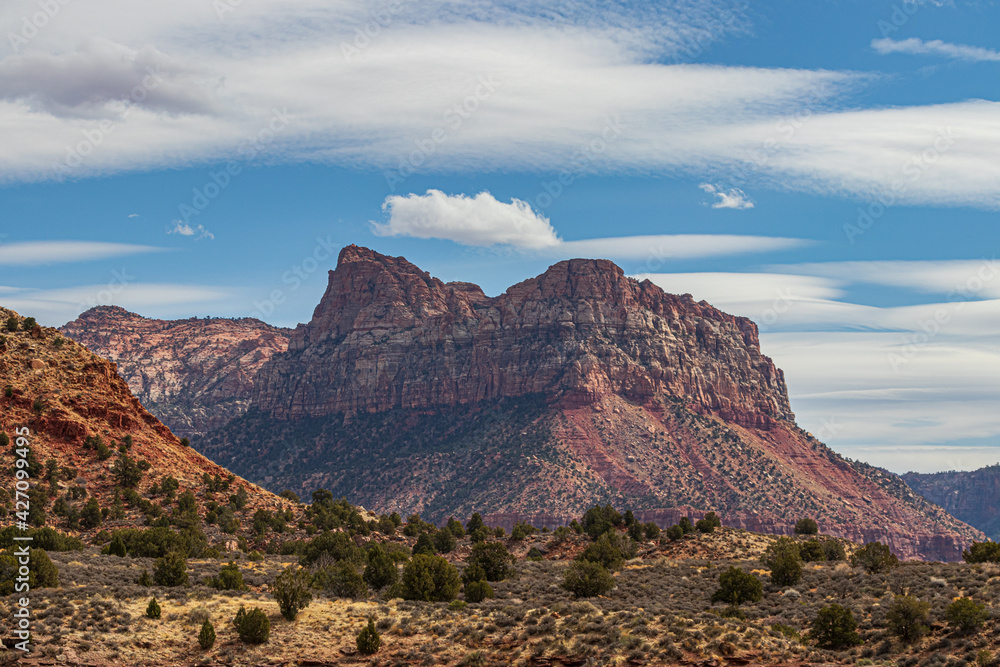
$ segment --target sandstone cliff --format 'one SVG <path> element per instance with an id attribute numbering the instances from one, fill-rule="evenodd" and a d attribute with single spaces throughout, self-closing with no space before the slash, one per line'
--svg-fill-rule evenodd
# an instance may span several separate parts
<path id="1" fill-rule="evenodd" d="M 596 502 L 612 502 L 664 523 L 676 521 L 679 512 L 719 511 L 731 525 L 786 534 L 801 516 L 816 517 L 825 532 L 857 540 L 881 539 L 902 556 L 956 560 L 967 543 L 983 535 L 918 496 L 890 473 L 843 459 L 794 425 L 782 373 L 760 351 L 755 324 L 684 296 L 669 295 L 650 283 L 631 280 L 613 263 L 594 259 L 565 261 L 491 299 L 473 284 L 440 282 L 406 261 L 353 246 L 344 249 L 311 321 L 291 333 L 288 350 L 261 366 L 249 412 L 204 440 L 204 452 L 271 489 L 291 488 L 305 494 L 320 486 L 380 511 L 421 512 L 432 520 L 481 512 L 502 521 L 528 515 L 543 523 L 577 516 Z"/>
<path id="2" fill-rule="evenodd" d="M 222 426 L 233 418 L 244 413 L 249 403 L 257 372 L 273 355 L 287 348 L 288 330 L 274 327 L 255 319 L 191 319 L 172 321 L 145 318 L 118 307 L 101 306 L 89 310 L 59 329 L 64 335 L 81 343 L 96 353 L 116 363 L 119 372 L 142 403 L 177 435 L 195 440 L 209 430 Z"/>
<path id="3" fill-rule="evenodd" d="M 902 479 L 919 494 L 928 500 L 942 507 L 961 520 L 983 531 L 994 541 L 1000 541 L 1000 463 L 973 471 L 953 471 L 929 474 L 913 473 L 902 474 Z"/>

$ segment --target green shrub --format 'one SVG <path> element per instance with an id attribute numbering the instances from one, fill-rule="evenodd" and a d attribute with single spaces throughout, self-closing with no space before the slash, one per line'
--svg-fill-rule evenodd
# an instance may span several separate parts
<path id="1" fill-rule="evenodd" d="M 460 585 L 460 577 L 455 567 L 442 557 L 422 554 L 414 556 L 404 568 L 402 576 L 401 596 L 405 599 L 432 602 L 448 602 L 456 598 Z"/>
<path id="2" fill-rule="evenodd" d="M 141 480 L 143 472 L 138 464 L 126 454 L 122 454 L 114 463 L 111 470 L 112 474 L 117 485 L 124 488 L 135 488 Z"/>
<path id="3" fill-rule="evenodd" d="M 279 606 L 280 611 L 283 617 L 290 621 L 294 621 L 299 611 L 307 607 L 312 602 L 312 595 L 310 591 L 311 577 L 305 569 L 290 566 L 281 572 L 270 585 L 271 592 Z"/>
<path id="4" fill-rule="evenodd" d="M 209 619 L 206 618 L 203 623 L 198 638 L 199 646 L 204 650 L 209 650 L 214 646 L 216 635 L 212 624 Z"/>
<path id="5" fill-rule="evenodd" d="M 798 535 L 816 535 L 819 531 L 817 522 L 810 518 L 802 518 L 796 522 L 794 529 L 794 533 Z"/>
<path id="6" fill-rule="evenodd" d="M 28 529 L 27 536 L 32 538 L 31 543 L 35 548 L 56 552 L 77 551 L 84 549 L 83 542 L 77 538 L 68 536 L 50 527 Z M 24 535 L 24 533 L 13 526 L 8 526 L 0 530 L 0 549 L 5 549 L 14 546 L 15 542 L 13 538 L 17 535 Z"/>
<path id="7" fill-rule="evenodd" d="M 600 563 L 584 560 L 576 560 L 569 565 L 564 576 L 562 587 L 578 598 L 599 596 L 611 591 L 615 586 L 615 580 L 611 572 Z"/>
<path id="8" fill-rule="evenodd" d="M 810 635 L 822 649 L 838 650 L 863 643 L 857 632 L 857 623 L 851 610 L 838 604 L 833 604 L 823 607 L 819 610 L 810 630 Z"/>
<path id="9" fill-rule="evenodd" d="M 149 602 L 147 606 L 145 614 L 147 618 L 155 619 L 159 619 L 161 616 L 161 609 L 155 597 L 153 597 Z"/>
<path id="10" fill-rule="evenodd" d="M 15 332 L 18 330 L 20 323 L 16 316 L 11 315 L 7 320 L 6 325 L 8 332 Z"/>
<path id="11" fill-rule="evenodd" d="M 365 583 L 371 588 L 377 590 L 390 586 L 396 583 L 398 579 L 398 571 L 394 562 L 381 545 L 376 544 L 368 552 L 368 561 L 362 576 Z"/>
<path id="12" fill-rule="evenodd" d="M 963 551 L 963 559 L 968 563 L 980 563 L 989 562 L 1000 563 L 1000 543 L 989 541 L 978 543 L 973 543 L 968 550 Z"/>
<path id="13" fill-rule="evenodd" d="M 260 608 L 256 607 L 247 612 L 242 604 L 234 619 L 234 625 L 240 638 L 244 643 L 255 644 L 260 644 L 264 643 L 268 640 L 270 628 L 270 622 L 266 615 Z"/>
<path id="14" fill-rule="evenodd" d="M 711 599 L 713 603 L 724 602 L 734 606 L 738 606 L 747 602 L 757 602 L 761 600 L 763 595 L 762 583 L 757 577 L 750 573 L 746 573 L 734 566 L 730 566 L 725 572 L 721 573 L 719 579 L 720 587 L 712 594 Z"/>
<path id="15" fill-rule="evenodd" d="M 59 570 L 43 549 L 30 548 L 28 553 L 29 557 L 28 568 L 28 584 L 30 589 L 43 588 L 55 588 L 59 586 Z M 12 553 L 5 551 L 0 553 L 0 595 L 12 595 L 15 591 L 15 584 L 24 582 L 15 582 L 19 575 L 20 564 L 17 557 Z"/>
<path id="16" fill-rule="evenodd" d="M 597 505 L 588 510 L 583 517 L 582 526 L 583 531 L 587 533 L 593 541 L 605 533 L 617 528 L 624 527 L 625 523 L 623 518 L 610 504 L 603 506 Z"/>
<path id="17" fill-rule="evenodd" d="M 544 560 L 544 554 L 538 547 L 532 546 L 529 550 L 526 555 L 526 559 L 530 561 L 538 562 Z"/>
<path id="18" fill-rule="evenodd" d="M 359 632 L 356 639 L 358 651 L 363 655 L 372 655 L 378 652 L 381 645 L 381 638 L 375 627 L 374 619 L 369 617 L 366 627 Z"/>
<path id="19" fill-rule="evenodd" d="M 966 597 L 961 597 L 953 602 L 946 608 L 945 617 L 947 621 L 964 633 L 970 633 L 979 629 L 990 618 L 986 605 Z"/>
<path id="20" fill-rule="evenodd" d="M 695 528 L 690 519 L 690 518 L 685 516 L 680 519 L 677 525 L 682 529 L 683 534 L 689 534 L 694 532 Z"/>
<path id="21" fill-rule="evenodd" d="M 340 561 L 333 565 L 317 570 L 313 576 L 312 583 L 314 587 L 324 589 L 336 597 L 356 599 L 365 598 L 369 593 L 363 577 L 358 572 L 356 566 L 347 561 Z"/>
<path id="22" fill-rule="evenodd" d="M 154 582 L 158 585 L 167 587 L 186 586 L 188 582 L 187 564 L 185 558 L 177 552 L 170 552 L 161 558 L 157 559 L 154 565 L 153 576 Z"/>
<path id="23" fill-rule="evenodd" d="M 679 540 L 684 537 L 684 533 L 683 528 L 679 525 L 673 525 L 666 529 L 666 535 L 670 541 L 675 541 Z"/>
<path id="24" fill-rule="evenodd" d="M 905 641 L 910 642 L 914 641 L 925 635 L 929 629 L 928 620 L 928 615 L 930 608 L 930 604 L 911 595 L 902 595 L 894 598 L 886 615 L 887 626 L 890 631 Z"/>
<path id="25" fill-rule="evenodd" d="M 651 540 L 656 540 L 660 535 L 661 530 L 655 523 L 651 522 L 647 522 L 643 527 L 646 539 Z"/>
<path id="26" fill-rule="evenodd" d="M 839 542 L 835 540 L 826 540 L 822 544 L 826 560 L 829 561 L 843 561 L 847 558 L 844 546 Z"/>
<path id="27" fill-rule="evenodd" d="M 227 565 L 222 566 L 217 576 L 212 578 L 208 585 L 219 590 L 231 590 L 238 591 L 246 588 L 242 573 L 234 561 L 230 561 Z"/>
<path id="28" fill-rule="evenodd" d="M 517 572 L 513 566 L 515 558 L 501 542 L 484 542 L 475 544 L 467 561 L 468 565 L 478 564 L 483 570 L 487 581 L 494 582 L 505 580 Z"/>
<path id="29" fill-rule="evenodd" d="M 478 603 L 488 598 L 493 599 L 495 594 L 489 583 L 485 581 L 473 581 L 465 584 L 464 589 L 465 600 L 470 603 Z"/>
<path id="30" fill-rule="evenodd" d="M 31 331 L 37 324 L 35 317 L 26 317 L 21 324 L 22 331 Z"/>
<path id="31" fill-rule="evenodd" d="M 601 534 L 596 541 L 592 543 L 578 556 L 576 560 L 598 562 L 611 571 L 618 571 L 628 559 L 634 557 L 636 550 L 636 545 L 630 538 L 624 537 L 616 531 Z"/>
<path id="32" fill-rule="evenodd" d="M 153 581 L 150 575 L 148 570 L 144 568 L 142 572 L 138 578 L 136 583 L 141 586 L 148 587 L 153 586 Z"/>
<path id="33" fill-rule="evenodd" d="M 433 540 L 436 551 L 443 554 L 452 552 L 457 547 L 457 539 L 451 530 L 447 528 L 443 528 L 434 534 Z"/>
<path id="34" fill-rule="evenodd" d="M 437 552 L 433 538 L 427 533 L 425 532 L 420 534 L 413 548 L 413 554 L 435 555 Z"/>
<path id="35" fill-rule="evenodd" d="M 759 560 L 770 569 L 772 582 L 780 586 L 788 586 L 795 585 L 801 578 L 802 568 L 800 560 L 800 549 L 798 544 L 789 537 L 781 537 L 772 543 Z"/>
<path id="36" fill-rule="evenodd" d="M 120 534 L 113 535 L 111 540 L 107 547 L 107 554 L 124 558 L 127 554 L 127 548 L 125 543 Z"/>
<path id="37" fill-rule="evenodd" d="M 879 542 L 869 542 L 855 552 L 851 558 L 851 565 L 855 567 L 860 567 L 870 573 L 879 573 L 888 571 L 897 566 L 899 562 L 897 557 L 892 553 L 888 546 Z"/>
<path id="38" fill-rule="evenodd" d="M 303 565 L 311 565 L 320 559 L 324 554 L 337 561 L 345 560 L 356 566 L 361 567 L 367 563 L 367 555 L 364 550 L 357 546 L 346 532 L 337 532 L 327 531 L 318 535 L 305 546 L 299 563 Z"/>
<path id="39" fill-rule="evenodd" d="M 478 513 L 474 513 L 466 525 L 466 531 L 470 534 L 478 530 L 485 529 L 485 525 L 480 514 Z"/>
<path id="40" fill-rule="evenodd" d="M 447 523 L 447 529 L 451 531 L 455 538 L 458 539 L 465 537 L 466 532 L 461 522 L 452 517 L 450 517 Z"/>
<path id="41" fill-rule="evenodd" d="M 91 529 L 98 527 L 102 522 L 102 514 L 101 509 L 96 498 L 92 497 L 87 502 L 81 512 L 80 520 L 81 524 L 84 528 Z"/>
<path id="42" fill-rule="evenodd" d="M 800 556 L 804 562 L 822 562 L 827 560 L 825 551 L 822 543 L 816 539 L 811 539 L 799 545 Z"/>
<path id="43" fill-rule="evenodd" d="M 486 574 L 482 567 L 477 563 L 471 563 L 465 567 L 462 573 L 462 580 L 465 585 L 471 582 L 482 581 L 486 581 Z"/>

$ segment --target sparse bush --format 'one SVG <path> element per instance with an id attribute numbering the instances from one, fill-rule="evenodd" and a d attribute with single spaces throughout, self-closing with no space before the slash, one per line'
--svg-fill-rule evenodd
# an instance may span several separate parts
<path id="1" fill-rule="evenodd" d="M 649 540 L 656 540 L 660 535 L 660 528 L 653 522 L 648 522 L 643 526 L 645 538 Z"/>
<path id="2" fill-rule="evenodd" d="M 532 546 L 529 550 L 526 555 L 526 559 L 530 561 L 538 562 L 544 560 L 544 554 L 538 547 Z"/>
<path id="3" fill-rule="evenodd" d="M 378 652 L 381 645 L 381 638 L 375 627 L 374 619 L 369 617 L 366 627 L 361 630 L 357 636 L 357 647 L 359 652 L 363 655 L 372 655 Z"/>
<path id="4" fill-rule="evenodd" d="M 587 533 L 593 541 L 598 539 L 602 534 L 625 525 L 623 517 L 609 504 L 604 506 L 597 505 L 587 510 L 583 518 L 582 525 L 583 531 Z"/>
<path id="5" fill-rule="evenodd" d="M 887 626 L 890 631 L 905 641 L 910 642 L 914 641 L 925 635 L 929 629 L 928 622 L 928 615 L 930 608 L 930 604 L 911 595 L 901 595 L 894 598 L 886 615 Z"/>
<path id="6" fill-rule="evenodd" d="M 209 650 L 214 646 L 216 635 L 212 624 L 209 619 L 206 618 L 203 623 L 200 631 L 198 639 L 200 647 L 204 650 Z"/>
<path id="7" fill-rule="evenodd" d="M 153 581 L 150 575 L 148 570 L 144 568 L 142 572 L 138 578 L 136 583 L 141 586 L 145 587 L 149 587 L 153 585 Z"/>
<path id="8" fill-rule="evenodd" d="M 780 586 L 793 586 L 801 579 L 802 567 L 800 560 L 800 552 L 799 545 L 789 537 L 781 537 L 772 543 L 759 560 L 770 569 L 772 582 Z"/>
<path id="9" fill-rule="evenodd" d="M 990 617 L 987 608 L 984 604 L 965 597 L 961 597 L 953 602 L 946 608 L 945 617 L 947 621 L 964 633 L 970 633 L 979 629 Z"/>
<path id="10" fill-rule="evenodd" d="M 888 571 L 897 566 L 899 562 L 897 557 L 892 553 L 888 546 L 879 542 L 869 542 L 855 552 L 851 558 L 851 565 L 855 567 L 861 567 L 869 573 L 879 573 Z"/>
<path id="11" fill-rule="evenodd" d="M 456 597 L 460 587 L 460 577 L 455 567 L 442 557 L 420 554 L 414 556 L 404 568 L 402 576 L 401 596 L 405 599 L 432 602 L 449 602 Z"/>
<path id="12" fill-rule="evenodd" d="M 159 559 L 154 563 L 153 579 L 156 584 L 164 587 L 186 586 L 188 583 L 187 563 L 185 558 L 177 552 L 171 552 Z"/>
<path id="13" fill-rule="evenodd" d="M 470 603 L 477 603 L 488 598 L 494 598 L 495 594 L 489 583 L 484 581 L 474 581 L 466 583 L 464 587 L 465 600 Z"/>
<path id="14" fill-rule="evenodd" d="M 802 518 L 795 523 L 794 532 L 797 535 L 816 535 L 819 531 L 817 522 L 810 518 Z"/>
<path id="15" fill-rule="evenodd" d="M 368 589 L 363 577 L 359 574 L 355 565 L 346 561 L 340 561 L 333 565 L 318 570 L 313 576 L 312 585 L 317 588 L 324 589 L 336 597 L 359 599 L 368 596 Z"/>
<path id="16" fill-rule="evenodd" d="M 616 583 L 612 573 L 600 563 L 584 560 L 577 560 L 570 564 L 566 571 L 562 587 L 578 598 L 589 597 L 594 597 L 605 594 L 614 588 Z"/>
<path id="17" fill-rule="evenodd" d="M 477 564 L 484 570 L 486 580 L 491 582 L 502 581 L 512 576 L 516 571 L 513 566 L 515 558 L 502 543 L 496 542 L 474 544 L 467 563 L 470 565 Z"/>
<path id="18" fill-rule="evenodd" d="M 827 560 L 825 551 L 821 542 L 816 539 L 811 539 L 799 545 L 799 550 L 800 556 L 804 562 L 822 562 Z"/>
<path id="19" fill-rule="evenodd" d="M 160 619 L 161 615 L 161 609 L 155 597 L 153 597 L 149 602 L 147 606 L 145 614 L 147 618 L 156 619 Z"/>
<path id="20" fill-rule="evenodd" d="M 312 595 L 309 589 L 311 578 L 308 572 L 304 569 L 291 566 L 281 572 L 272 583 L 270 587 L 272 594 L 279 606 L 282 616 L 290 621 L 294 621 L 299 611 L 307 607 L 312 600 Z"/>
<path id="21" fill-rule="evenodd" d="M 511 538 L 516 541 L 521 541 L 538 531 L 535 527 L 523 521 L 518 521 L 513 527 L 511 533 Z"/>
<path id="22" fill-rule="evenodd" d="M 752 574 L 746 573 L 734 566 L 730 566 L 725 572 L 721 573 L 719 579 L 720 587 L 711 596 L 711 602 L 724 602 L 737 607 L 747 602 L 757 602 L 761 600 L 763 595 L 762 582 Z"/>
<path id="23" fill-rule="evenodd" d="M 609 570 L 614 571 L 621 569 L 627 559 L 634 557 L 636 550 L 636 545 L 630 538 L 624 537 L 616 531 L 603 533 L 596 541 L 592 543 L 578 556 L 576 560 L 597 562 Z"/>
<path id="24" fill-rule="evenodd" d="M 256 607 L 247 612 L 242 604 L 234 620 L 234 625 L 240 638 L 244 643 L 255 644 L 260 644 L 264 643 L 268 640 L 270 628 L 270 622 L 266 615 L 260 608 Z"/>
<path id="25" fill-rule="evenodd" d="M 827 540 L 822 543 L 825 556 L 827 561 L 844 561 L 847 557 L 844 546 L 839 542 L 835 540 Z"/>
<path id="26" fill-rule="evenodd" d="M 810 637 L 815 639 L 821 648 L 835 650 L 857 645 L 863 643 L 857 632 L 857 623 L 851 610 L 838 604 L 832 604 L 823 607 L 819 610 L 810 630 Z"/>

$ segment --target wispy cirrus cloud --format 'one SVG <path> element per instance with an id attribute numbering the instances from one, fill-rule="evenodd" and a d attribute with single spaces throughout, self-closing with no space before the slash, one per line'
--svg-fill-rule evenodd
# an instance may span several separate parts
<path id="1" fill-rule="evenodd" d="M 27 266 L 92 261 L 137 254 L 160 252 L 167 249 L 152 246 L 103 242 L 64 240 L 66 241 L 37 241 L 8 243 L 4 244 L 0 253 L 0 266 Z"/>
<path id="2" fill-rule="evenodd" d="M 1000 62 L 1000 51 L 985 48 L 945 42 L 941 40 L 933 40 L 927 41 L 917 38 L 910 38 L 903 40 L 897 40 L 890 38 L 874 39 L 870 44 L 877 53 L 884 54 L 899 53 L 913 55 L 934 55 L 961 60 L 983 62 Z"/>

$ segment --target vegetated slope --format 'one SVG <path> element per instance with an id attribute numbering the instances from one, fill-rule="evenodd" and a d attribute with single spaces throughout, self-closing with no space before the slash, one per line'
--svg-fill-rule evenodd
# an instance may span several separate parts
<path id="1" fill-rule="evenodd" d="M 955 471 L 927 474 L 910 472 L 902 476 L 903 480 L 919 494 L 928 500 L 948 510 L 951 514 L 986 533 L 995 541 L 1000 541 L 1000 463 L 973 471 Z"/>
<path id="2" fill-rule="evenodd" d="M 26 427 L 33 458 L 41 465 L 31 482 L 48 490 L 52 482 L 39 479 L 49 473 L 44 468 L 51 458 L 56 492 L 45 499 L 46 506 L 58 496 L 67 495 L 82 502 L 95 497 L 102 508 L 111 508 L 116 482 L 113 470 L 123 456 L 145 469 L 134 488 L 143 496 L 152 485 L 169 476 L 177 480 L 179 493 L 189 490 L 199 497 L 205 496 L 205 475 L 226 480 L 231 473 L 182 443 L 168 428 L 147 411 L 116 372 L 114 364 L 96 355 L 78 343 L 62 337 L 56 329 L 37 326 L 23 331 L 24 319 L 12 311 L 0 307 L 0 376 L 4 391 L 0 396 L 0 430 L 10 438 L 11 446 L 0 451 L 0 487 L 12 493 L 16 437 Z M 245 490 L 248 510 L 291 506 L 283 499 L 238 477 L 225 486 L 228 493 Z M 117 523 L 118 527 L 140 523 L 143 515 L 135 508 L 127 506 Z M 46 524 L 62 529 L 62 519 L 49 512 Z M 99 452 L 96 445 L 85 447 L 89 437 L 91 444 L 99 437 L 107 452 Z M 18 324 L 17 332 L 7 331 L 6 323 L 12 316 Z M 123 455 L 118 448 L 128 441 L 132 443 Z"/>
<path id="3" fill-rule="evenodd" d="M 529 516 L 537 523 L 560 523 L 597 502 L 615 501 L 661 523 L 674 522 L 682 512 L 716 510 L 733 526 L 789 534 L 797 517 L 814 516 L 825 532 L 860 541 L 882 539 L 903 556 L 956 560 L 966 544 L 983 535 L 915 494 L 894 475 L 841 457 L 795 426 L 782 373 L 760 351 L 755 324 L 684 296 L 668 295 L 651 283 L 628 279 L 614 263 L 601 260 L 567 260 L 491 299 L 469 283 L 441 283 L 405 260 L 353 246 L 344 249 L 311 322 L 294 330 L 286 353 L 276 355 L 259 371 L 250 412 L 203 440 L 204 452 L 267 487 L 307 492 L 322 486 L 379 511 L 420 511 L 435 519 L 481 511 L 500 524 Z"/>
<path id="4" fill-rule="evenodd" d="M 271 326 L 254 318 L 226 319 L 190 319 L 171 321 L 146 318 L 114 306 L 101 306 L 90 309 L 59 329 L 63 334 L 81 343 L 97 354 L 113 361 L 133 392 L 148 409 L 180 436 L 194 439 L 244 413 L 249 403 L 257 370 L 274 355 L 287 349 L 289 330 Z"/>

